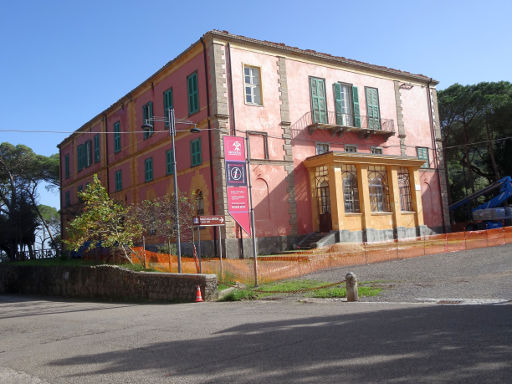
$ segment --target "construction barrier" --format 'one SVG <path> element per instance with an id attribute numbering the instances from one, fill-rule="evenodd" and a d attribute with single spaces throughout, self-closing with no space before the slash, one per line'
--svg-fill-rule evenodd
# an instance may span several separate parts
<path id="1" fill-rule="evenodd" d="M 427 255 L 454 252 L 479 248 L 497 246 L 512 243 L 512 226 L 494 229 L 475 231 L 459 232 L 419 237 L 410 239 L 374 244 L 336 244 L 327 248 L 298 251 L 292 254 L 263 256 L 258 256 L 258 280 L 262 283 L 305 275 L 319 270 L 342 266 L 359 265 L 387 261 L 404 259 Z M 220 260 L 216 258 L 203 258 L 201 265 L 203 273 L 216 274 L 220 281 L 232 282 L 236 281 L 248 284 L 254 283 L 254 265 L 252 259 L 223 259 L 223 275 L 221 276 Z M 134 249 L 133 262 L 145 265 L 149 268 L 159 271 L 178 273 L 178 263 L 177 256 L 144 250 L 140 247 Z M 182 273 L 197 273 L 196 260 L 191 257 L 182 257 Z"/>

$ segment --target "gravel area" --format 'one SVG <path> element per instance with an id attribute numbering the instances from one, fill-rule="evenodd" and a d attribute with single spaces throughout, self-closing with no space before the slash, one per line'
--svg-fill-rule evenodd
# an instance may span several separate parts
<path id="1" fill-rule="evenodd" d="M 334 282 L 343 280 L 347 272 L 354 272 L 360 282 L 375 281 L 374 285 L 383 288 L 382 293 L 375 297 L 362 298 L 361 301 L 394 302 L 427 302 L 431 299 L 481 299 L 488 300 L 495 299 L 504 301 L 512 300 L 512 243 L 502 246 L 470 250 L 466 251 L 425 256 L 409 259 L 358 266 L 334 268 L 309 274 L 303 278 Z"/>

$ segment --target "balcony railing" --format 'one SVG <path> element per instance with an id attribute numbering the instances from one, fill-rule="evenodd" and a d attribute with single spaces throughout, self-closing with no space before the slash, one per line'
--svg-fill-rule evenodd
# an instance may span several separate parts
<path id="1" fill-rule="evenodd" d="M 299 121 L 293 126 L 307 128 L 311 134 L 318 129 L 329 130 L 331 134 L 340 136 L 347 132 L 353 132 L 365 137 L 373 134 L 380 135 L 387 137 L 391 136 L 395 134 L 394 119 L 386 119 L 370 117 L 362 115 L 356 116 L 352 114 L 339 114 L 333 111 L 329 111 L 326 113 L 313 113 L 310 111 L 304 114 Z"/>

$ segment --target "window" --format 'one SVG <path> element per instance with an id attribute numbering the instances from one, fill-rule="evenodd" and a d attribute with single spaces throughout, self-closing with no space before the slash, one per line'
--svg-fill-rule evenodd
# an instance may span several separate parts
<path id="1" fill-rule="evenodd" d="M 377 147 L 371 146 L 370 149 L 371 154 L 383 154 L 383 149 L 381 147 Z"/>
<path id="2" fill-rule="evenodd" d="M 191 146 L 191 166 L 196 166 L 201 164 L 202 162 L 201 146 L 201 142 L 200 138 L 196 139 L 195 139 L 190 142 Z"/>
<path id="3" fill-rule="evenodd" d="M 329 143 L 316 143 L 316 154 L 319 155 L 324 153 L 328 153 L 330 151 L 330 147 Z"/>
<path id="4" fill-rule="evenodd" d="M 428 148 L 426 147 L 418 147 L 416 148 L 417 152 L 417 155 L 418 159 L 423 160 L 425 160 L 424 164 L 420 167 L 423 168 L 430 168 L 429 161 L 429 155 Z"/>
<path id="5" fill-rule="evenodd" d="M 166 151 L 166 174 L 169 175 L 173 174 L 174 170 L 173 163 L 173 150 L 170 150 Z"/>
<path id="6" fill-rule="evenodd" d="M 195 194 L 196 202 L 196 214 L 199 215 L 204 215 L 204 199 L 203 194 L 201 190 L 197 190 Z"/>
<path id="7" fill-rule="evenodd" d="M 77 146 L 77 155 L 78 171 L 80 171 L 85 168 L 89 167 L 92 163 L 92 145 L 91 140 L 89 140 L 84 143 L 80 145 Z"/>
<path id="8" fill-rule="evenodd" d="M 338 125 L 360 127 L 360 120 L 358 88 L 348 84 L 340 83 L 334 83 L 333 86 L 335 105 L 336 119 L 336 124 Z"/>
<path id="9" fill-rule="evenodd" d="M 152 136 L 152 135 L 154 131 L 154 121 L 152 121 L 153 115 L 153 103 L 151 102 L 147 102 L 143 107 L 143 124 L 147 124 L 151 127 L 145 128 L 144 133 L 144 139 L 147 139 Z"/>
<path id="10" fill-rule="evenodd" d="M 65 157 L 65 178 L 68 179 L 70 175 L 70 159 L 69 154 L 66 154 Z"/>
<path id="11" fill-rule="evenodd" d="M 188 105 L 189 115 L 190 115 L 199 111 L 199 102 L 198 85 L 197 72 L 195 72 L 188 76 L 187 79 L 188 101 Z"/>
<path id="12" fill-rule="evenodd" d="M 380 119 L 380 111 L 378 93 L 377 88 L 365 87 L 366 95 L 367 112 L 368 122 L 368 129 L 377 130 L 381 130 Z"/>
<path id="13" fill-rule="evenodd" d="M 345 144 L 344 146 L 345 152 L 354 153 L 358 152 L 357 151 L 357 145 L 355 145 Z"/>
<path id="14" fill-rule="evenodd" d="M 347 213 L 356 213 L 360 212 L 359 196 L 358 189 L 358 181 L 357 177 L 356 168 L 354 165 L 348 165 L 343 164 L 341 169 L 342 171 L 343 188 L 345 211 Z"/>
<path id="15" fill-rule="evenodd" d="M 77 190 L 79 193 L 83 191 L 83 185 L 79 185 L 77 188 Z"/>
<path id="16" fill-rule="evenodd" d="M 78 171 L 81 171 L 83 169 L 82 156 L 83 147 L 82 145 L 78 145 L 77 148 L 77 165 Z"/>
<path id="17" fill-rule="evenodd" d="M 148 182 L 153 180 L 153 163 L 152 158 L 149 158 L 145 160 L 145 181 Z"/>
<path id="18" fill-rule="evenodd" d="M 244 80 L 245 96 L 245 100 L 247 104 L 258 105 L 262 105 L 261 96 L 260 71 L 258 67 L 244 66 Z"/>
<path id="19" fill-rule="evenodd" d="M 167 119 L 168 114 L 168 110 L 173 108 L 173 92 L 172 88 L 170 88 L 163 93 L 164 109 L 164 115 Z M 165 126 L 169 128 L 169 123 L 166 119 Z"/>
<path id="20" fill-rule="evenodd" d="M 325 90 L 325 83 L 324 79 L 310 77 L 310 91 L 311 97 L 312 119 L 312 123 L 322 123 L 327 124 L 328 120 L 327 113 L 326 99 Z"/>
<path id="21" fill-rule="evenodd" d="M 369 189 L 371 212 L 390 212 L 389 195 L 389 191 L 386 167 L 382 166 L 368 166 L 368 177 Z"/>
<path id="22" fill-rule="evenodd" d="M 96 163 L 100 162 L 100 138 L 99 134 L 96 134 L 94 137 L 94 163 Z"/>
<path id="23" fill-rule="evenodd" d="M 122 190 L 122 170 L 119 170 L 115 172 L 115 191 L 117 192 Z"/>
<path id="24" fill-rule="evenodd" d="M 121 151 L 121 138 L 120 127 L 120 123 L 119 121 L 115 123 L 114 124 L 114 152 L 116 153 Z"/>
<path id="25" fill-rule="evenodd" d="M 410 180 L 409 169 L 401 167 L 398 171 L 398 182 L 400 199 L 401 211 L 412 211 L 412 205 L 410 184 Z"/>
<path id="26" fill-rule="evenodd" d="M 319 213 L 321 215 L 328 213 L 330 213 L 330 198 L 329 189 L 328 170 L 328 166 L 320 166 L 315 169 L 315 180 L 317 197 Z"/>
<path id="27" fill-rule="evenodd" d="M 70 196 L 70 192 L 68 191 L 66 191 L 65 194 L 65 207 L 69 207 L 71 204 Z"/>

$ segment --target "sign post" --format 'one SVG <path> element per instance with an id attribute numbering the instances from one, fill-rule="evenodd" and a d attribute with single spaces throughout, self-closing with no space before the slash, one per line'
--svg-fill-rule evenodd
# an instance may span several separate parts
<path id="1" fill-rule="evenodd" d="M 250 206 L 252 210 L 252 201 L 249 201 L 250 195 L 247 186 L 248 178 L 250 188 L 250 174 L 247 173 L 248 170 L 244 138 L 236 136 L 224 136 L 224 149 L 226 176 L 226 185 L 228 201 L 228 212 L 233 218 L 247 234 L 251 235 L 251 223 L 249 211 Z M 254 220 L 253 218 L 252 229 L 252 236 L 254 264 L 255 286 L 258 286 L 257 269 L 257 258 L 255 238 Z"/>
<path id="2" fill-rule="evenodd" d="M 210 215 L 208 216 L 197 216 L 193 218 L 193 226 L 198 229 L 199 246 L 199 250 L 200 270 L 201 268 L 200 243 L 200 231 L 201 227 L 208 227 L 212 226 L 216 227 L 220 227 L 225 225 L 225 217 L 220 215 Z M 221 232 L 219 228 L 219 236 L 218 236 L 220 256 L 220 269 L 221 279 L 223 279 L 223 270 L 222 251 Z"/>

